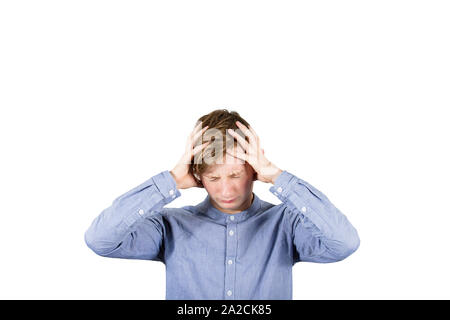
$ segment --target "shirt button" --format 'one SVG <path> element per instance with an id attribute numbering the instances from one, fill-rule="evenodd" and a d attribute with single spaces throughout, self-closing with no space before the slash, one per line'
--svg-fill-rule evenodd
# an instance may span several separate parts
<path id="1" fill-rule="evenodd" d="M 228 296 L 231 296 L 232 295 L 232 291 L 230 290 L 228 290 L 227 293 Z"/>
<path id="2" fill-rule="evenodd" d="M 232 230 L 230 230 L 229 233 L 230 236 L 233 236 L 234 235 L 234 231 Z"/>
<path id="3" fill-rule="evenodd" d="M 143 209 L 139 209 L 138 213 L 141 215 L 145 214 L 144 213 L 144 210 Z"/>
<path id="4" fill-rule="evenodd" d="M 302 207 L 301 210 L 302 212 L 306 212 L 306 207 Z"/>
<path id="5" fill-rule="evenodd" d="M 174 190 L 171 189 L 169 192 L 169 195 L 173 195 L 174 194 Z"/>
<path id="6" fill-rule="evenodd" d="M 230 216 L 230 220 L 233 221 L 234 221 L 235 217 L 234 216 Z"/>
<path id="7" fill-rule="evenodd" d="M 278 187 L 277 190 L 280 194 L 281 193 L 283 189 L 280 187 Z"/>
<path id="8" fill-rule="evenodd" d="M 230 265 L 234 262 L 231 260 L 232 259 L 228 260 L 228 264 Z"/>

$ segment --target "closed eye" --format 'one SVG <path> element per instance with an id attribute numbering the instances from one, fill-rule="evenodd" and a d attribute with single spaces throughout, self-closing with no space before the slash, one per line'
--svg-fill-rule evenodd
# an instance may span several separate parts
<path id="1" fill-rule="evenodd" d="M 214 181 L 218 180 L 218 178 L 214 178 L 216 177 L 212 178 L 209 178 L 210 181 Z M 231 176 L 231 178 L 240 178 L 240 176 Z"/>

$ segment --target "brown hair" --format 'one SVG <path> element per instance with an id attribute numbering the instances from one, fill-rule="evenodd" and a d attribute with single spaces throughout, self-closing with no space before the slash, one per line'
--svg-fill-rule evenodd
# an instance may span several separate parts
<path id="1" fill-rule="evenodd" d="M 219 150 L 219 145 L 222 144 L 222 156 L 225 157 L 227 148 L 232 142 L 235 147 L 237 145 L 237 141 L 227 133 L 227 129 L 239 129 L 236 124 L 237 120 L 249 128 L 249 123 L 239 115 L 239 113 L 235 111 L 229 111 L 226 109 L 217 109 L 199 118 L 197 123 L 202 122 L 202 128 L 208 126 L 207 130 L 203 135 L 202 140 L 203 142 L 212 141 L 204 150 L 195 156 L 191 163 L 189 170 L 198 184 L 202 186 L 202 183 L 200 179 L 201 176 L 212 162 L 204 161 L 215 157 L 215 150 Z M 216 141 L 215 137 L 212 133 L 217 132 L 217 129 L 221 134 L 223 141 Z M 247 137 L 244 138 L 248 141 Z"/>

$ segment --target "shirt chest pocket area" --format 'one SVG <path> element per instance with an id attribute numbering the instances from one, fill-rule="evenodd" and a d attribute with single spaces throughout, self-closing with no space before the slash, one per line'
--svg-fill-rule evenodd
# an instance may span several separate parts
<path id="1" fill-rule="evenodd" d="M 187 232 L 183 232 L 177 240 L 174 246 L 174 252 L 176 256 L 184 260 L 195 262 L 197 263 L 202 262 L 206 262 L 207 257 L 208 253 L 208 245 L 206 239 L 202 239 L 193 233 Z"/>

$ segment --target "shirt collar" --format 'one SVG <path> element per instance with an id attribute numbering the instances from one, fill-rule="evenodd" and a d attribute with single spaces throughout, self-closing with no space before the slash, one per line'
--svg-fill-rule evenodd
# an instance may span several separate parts
<path id="1" fill-rule="evenodd" d="M 199 211 L 206 215 L 212 219 L 217 221 L 226 223 L 229 222 L 240 222 L 244 221 L 254 215 L 260 210 L 261 206 L 261 201 L 257 195 L 253 192 L 253 200 L 251 206 L 247 209 L 243 211 L 233 214 L 225 213 L 215 208 L 212 204 L 210 200 L 210 196 L 208 195 L 203 202 L 202 202 L 197 206 Z M 234 217 L 232 221 L 230 217 Z"/>

